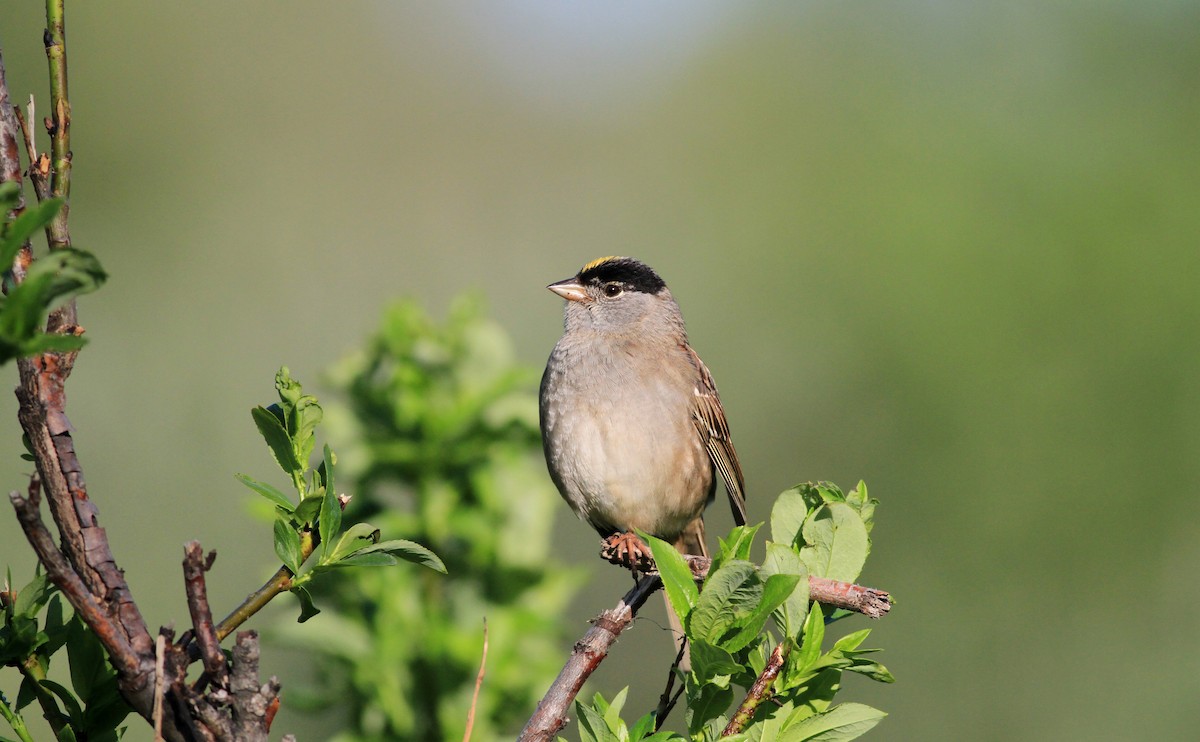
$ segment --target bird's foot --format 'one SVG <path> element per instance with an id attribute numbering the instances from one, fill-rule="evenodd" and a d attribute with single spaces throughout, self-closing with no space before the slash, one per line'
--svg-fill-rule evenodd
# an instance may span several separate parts
<path id="1" fill-rule="evenodd" d="M 602 541 L 601 556 L 611 563 L 628 568 L 634 571 L 646 572 L 654 568 L 652 554 L 647 544 L 632 532 L 615 533 Z"/>

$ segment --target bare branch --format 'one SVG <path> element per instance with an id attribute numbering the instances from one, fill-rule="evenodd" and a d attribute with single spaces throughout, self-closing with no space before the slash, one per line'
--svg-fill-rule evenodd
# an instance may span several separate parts
<path id="1" fill-rule="evenodd" d="M 197 643 L 206 673 L 216 685 L 222 688 L 227 687 L 228 679 L 225 656 L 221 649 L 215 629 L 207 597 L 205 578 L 206 564 L 200 544 L 196 541 L 192 541 L 185 545 L 185 556 L 183 562 L 183 567 L 187 600 Z"/>

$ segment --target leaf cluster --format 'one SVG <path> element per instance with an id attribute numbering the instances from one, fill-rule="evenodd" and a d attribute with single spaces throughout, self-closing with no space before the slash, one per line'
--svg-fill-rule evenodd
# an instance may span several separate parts
<path id="1" fill-rule="evenodd" d="M 0 664 L 18 668 L 24 676 L 15 701 L 10 707 L 6 699 L 0 698 L 0 712 L 23 740 L 29 736 L 19 712 L 35 700 L 39 701 L 43 714 L 50 722 L 60 742 L 80 740 L 115 742 L 124 734 L 122 723 L 131 710 L 119 693 L 115 672 L 108 663 L 101 643 L 77 616 L 65 616 L 63 601 L 44 574 L 38 573 L 33 580 L 18 591 L 0 593 Z M 69 666 L 71 689 L 47 678 L 52 655 L 65 647 Z"/>
<path id="2" fill-rule="evenodd" d="M 235 475 L 238 480 L 274 505 L 274 546 L 276 554 L 293 576 L 289 589 L 301 602 L 301 623 L 318 613 L 307 585 L 317 575 L 337 569 L 355 566 L 391 566 L 403 561 L 415 562 L 444 573 L 445 565 L 434 553 L 417 543 L 403 539 L 381 541 L 381 530 L 367 523 L 359 522 L 343 530 L 343 508 L 348 499 L 339 497 L 336 487 L 336 456 L 326 444 L 320 462 L 314 469 L 309 462 L 315 446 L 315 432 L 324 415 L 316 396 L 304 394 L 301 383 L 292 378 L 286 366 L 276 374 L 275 384 L 280 403 L 252 408 L 252 418 L 278 465 L 290 478 L 295 494 L 295 500 L 273 486 L 243 474 Z M 317 558 L 310 564 L 307 560 L 315 553 Z"/>
<path id="3" fill-rule="evenodd" d="M 4 216 L 0 229 L 0 266 L 4 267 L 3 273 L 4 295 L 0 295 L 0 365 L 18 358 L 50 351 L 64 352 L 81 349 L 85 342 L 83 337 L 70 334 L 47 334 L 41 329 L 50 310 L 81 294 L 94 291 L 108 278 L 97 258 L 89 252 L 73 248 L 57 249 L 31 263 L 23 280 L 18 285 L 12 274 L 12 267 L 22 247 L 27 244 L 31 236 L 48 225 L 63 207 L 63 199 L 50 198 L 13 216 L 21 195 L 19 184 L 9 181 L 0 184 L 0 211 Z"/>
<path id="4" fill-rule="evenodd" d="M 854 582 L 869 555 L 875 503 L 862 482 L 848 495 L 830 483 L 807 483 L 782 492 L 773 507 L 765 557 L 759 565 L 750 560 L 751 546 L 762 525 L 737 527 L 722 541 L 702 586 L 698 588 L 687 564 L 671 544 L 646 535 L 672 607 L 681 620 L 689 642 L 690 672 L 682 673 L 687 704 L 687 735 L 653 736 L 657 739 L 713 740 L 721 736 L 736 711 L 744 713 L 742 730 L 724 739 L 759 742 L 853 739 L 875 726 L 885 713 L 857 703 L 832 704 L 844 672 L 854 672 L 881 682 L 894 682 L 891 673 L 868 656 L 876 650 L 860 648 L 871 630 L 865 629 L 840 637 L 825 651 L 826 625 L 846 614 L 843 610 L 826 617 L 820 605 L 809 603 L 809 576 Z M 608 742 L 641 739 L 634 732 L 654 728 L 652 713 L 626 730 L 612 704 L 598 698 L 590 704 L 577 704 L 582 739 Z M 744 697 L 771 662 L 783 662 L 761 698 L 749 698 L 735 709 L 735 698 Z"/>

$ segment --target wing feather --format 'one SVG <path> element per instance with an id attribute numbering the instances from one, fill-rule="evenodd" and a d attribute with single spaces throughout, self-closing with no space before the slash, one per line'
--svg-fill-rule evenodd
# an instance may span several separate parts
<path id="1" fill-rule="evenodd" d="M 710 458 L 726 487 L 736 525 L 746 525 L 745 491 L 743 474 L 731 439 L 727 420 L 713 379 L 710 372 L 692 348 L 684 343 L 683 347 L 698 373 L 698 379 L 694 389 L 695 401 L 693 409 L 693 420 L 704 441 Z"/>

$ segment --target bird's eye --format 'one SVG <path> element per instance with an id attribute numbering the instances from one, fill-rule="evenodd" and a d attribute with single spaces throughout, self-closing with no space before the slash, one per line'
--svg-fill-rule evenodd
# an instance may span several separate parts
<path id="1" fill-rule="evenodd" d="M 612 298 L 620 295 L 623 290 L 620 284 L 615 282 L 611 282 L 604 285 L 603 288 L 604 293 L 607 297 Z"/>

